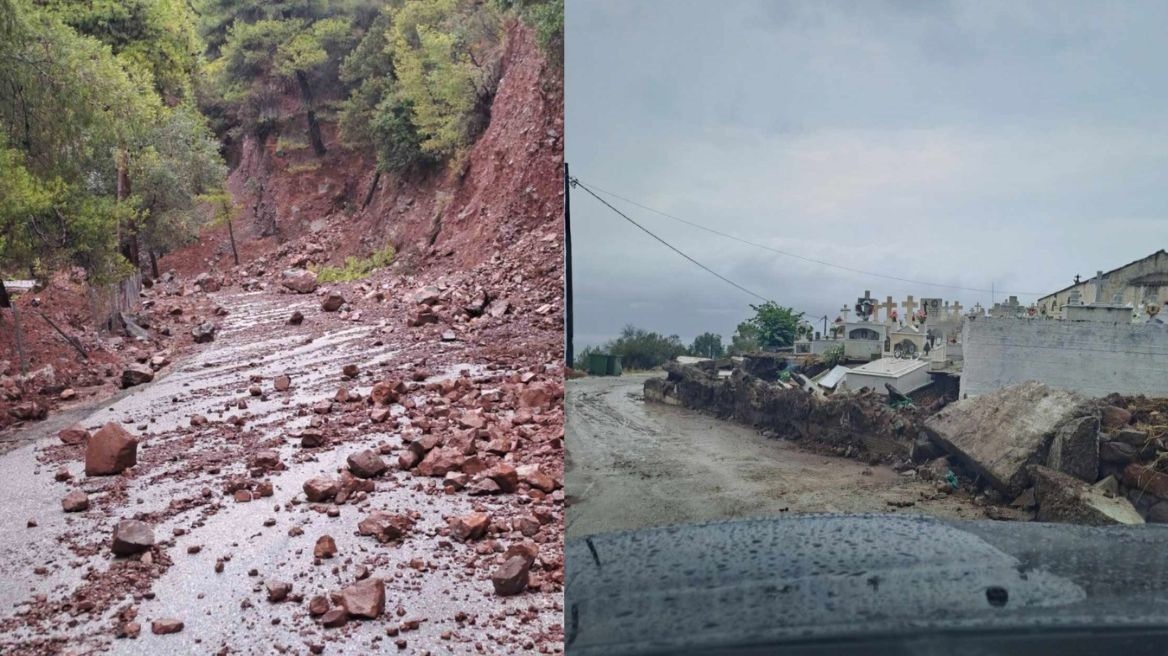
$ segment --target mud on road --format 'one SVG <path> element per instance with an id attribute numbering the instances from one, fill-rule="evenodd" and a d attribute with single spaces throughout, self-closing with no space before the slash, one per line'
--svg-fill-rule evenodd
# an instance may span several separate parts
<path id="1" fill-rule="evenodd" d="M 889 467 L 811 453 L 786 440 L 765 438 L 755 429 L 682 408 L 644 402 L 642 391 L 645 380 L 657 373 L 606 377 L 589 377 L 566 381 L 566 488 L 569 492 L 566 520 L 567 538 L 596 533 L 709 520 L 820 512 L 912 512 L 951 518 L 982 518 L 983 511 L 961 496 L 937 495 L 934 483 L 898 473 Z"/>
<path id="2" fill-rule="evenodd" d="M 321 312 L 316 297 L 254 292 L 216 295 L 227 313 L 215 342 L 175 363 L 152 383 L 132 388 L 91 410 L 80 409 L 5 438 L 12 448 L 0 456 L 5 499 L 0 509 L 0 652 L 7 654 L 110 653 L 418 653 L 545 653 L 561 651 L 562 594 L 551 578 L 559 562 L 561 492 L 544 495 L 523 485 L 513 494 L 473 497 L 444 488 L 443 480 L 393 468 L 346 503 L 304 503 L 302 487 L 307 479 L 344 470 L 347 456 L 362 449 L 380 450 L 391 463 L 406 447 L 394 421 L 409 410 L 394 403 L 388 422 L 370 424 L 364 403 L 341 403 L 323 420 L 331 443 L 324 448 L 303 449 L 292 436 L 320 417 L 313 410 L 343 386 L 367 399 L 373 383 L 425 361 L 432 384 L 451 379 L 504 388 L 523 371 L 543 371 L 540 365 L 513 369 L 497 362 L 474 361 L 475 345 L 408 339 L 398 321 L 352 321 Z M 84 447 L 61 444 L 52 431 L 71 418 L 92 431 L 107 421 L 119 422 L 140 438 L 137 467 L 119 476 L 87 477 L 83 473 Z M 386 581 L 385 613 L 376 620 L 351 620 L 341 628 L 324 628 L 306 609 L 307 602 L 369 576 Z M 514 596 L 497 596 L 489 576 L 504 548 L 533 540 L 539 553 L 530 588 Z M 114 524 L 126 518 L 144 518 L 153 528 L 157 546 L 142 557 L 113 558 L 108 545 Z M 283 465 L 257 476 L 272 483 L 273 495 L 237 503 L 229 481 L 254 475 L 248 458 L 260 449 L 276 449 Z M 383 544 L 354 530 L 360 520 L 376 509 L 415 518 L 407 538 Z M 462 542 L 451 537 L 446 520 L 476 512 L 489 514 L 492 526 L 484 539 Z M 76 488 L 90 495 L 89 511 L 63 514 L 60 499 Z M 292 583 L 288 601 L 271 603 L 265 591 L 269 580 Z M 153 635 L 150 623 L 171 617 L 185 623 L 179 634 Z M 314 543 L 329 534 L 338 546 L 335 558 L 314 558 Z M 290 375 L 291 389 L 283 393 L 272 388 L 274 376 Z M 119 638 L 129 620 L 142 627 L 136 639 Z M 285 320 L 296 309 L 308 316 L 303 326 L 289 326 Z M 354 363 L 361 373 L 346 381 L 340 370 Z M 210 423 L 192 429 L 190 417 L 205 415 Z M 420 386 L 412 398 L 423 407 L 429 402 Z M 62 466 L 73 478 L 59 480 Z"/>

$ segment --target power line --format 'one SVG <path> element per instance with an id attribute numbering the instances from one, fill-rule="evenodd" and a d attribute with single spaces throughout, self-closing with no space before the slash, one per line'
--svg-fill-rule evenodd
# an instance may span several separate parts
<path id="1" fill-rule="evenodd" d="M 764 302 L 774 302 L 773 300 L 756 293 L 733 281 L 698 261 L 655 234 L 609 203 L 583 184 L 576 178 L 572 177 L 569 182 L 574 186 L 578 186 L 614 212 L 636 227 L 641 230 L 660 243 L 692 263 L 739 290 Z M 825 317 L 812 317 L 817 320 Z M 810 313 L 801 313 L 805 315 Z"/>
<path id="2" fill-rule="evenodd" d="M 974 288 L 915 280 L 901 277 L 858 269 L 785 251 L 735 236 L 667 213 L 645 205 L 610 191 L 594 186 L 597 191 L 645 210 L 707 232 L 744 244 L 808 262 L 864 275 L 894 280 L 912 284 L 983 293 L 995 293 L 1012 294 L 1020 296 L 1045 296 L 1045 293 L 1009 291 Z M 578 180 L 574 178 L 576 184 L 596 195 Z"/>

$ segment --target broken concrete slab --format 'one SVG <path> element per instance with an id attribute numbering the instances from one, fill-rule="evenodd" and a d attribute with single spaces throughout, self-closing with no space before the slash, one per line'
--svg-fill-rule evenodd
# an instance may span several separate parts
<path id="1" fill-rule="evenodd" d="M 929 435 L 949 452 L 985 478 L 995 488 L 1011 497 L 1016 496 L 1029 486 L 1028 465 L 1046 462 L 1051 441 L 1063 425 L 1084 416 L 1096 416 L 1096 411 L 1087 399 L 1069 391 L 1054 389 L 1037 382 L 1030 382 L 994 391 L 989 394 L 952 403 L 924 423 Z"/>
<path id="2" fill-rule="evenodd" d="M 1122 497 L 1110 495 L 1103 489 L 1095 487 L 1069 475 L 1040 465 L 1033 465 L 1028 468 L 1030 476 L 1034 479 L 1038 511 L 1036 517 L 1037 521 L 1062 522 L 1096 526 L 1116 524 L 1144 524 L 1144 518 L 1128 500 Z"/>
<path id="3" fill-rule="evenodd" d="M 1088 415 L 1064 423 L 1056 432 L 1051 444 L 1046 463 L 1048 467 L 1076 477 L 1088 483 L 1094 482 L 1098 477 L 1100 455 L 1099 450 L 1099 417 Z"/>

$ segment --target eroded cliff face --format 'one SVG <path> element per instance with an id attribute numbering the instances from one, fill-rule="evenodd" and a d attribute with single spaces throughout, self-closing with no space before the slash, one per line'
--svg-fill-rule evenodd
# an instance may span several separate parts
<path id="1" fill-rule="evenodd" d="M 515 236 L 559 222 L 562 216 L 563 106 L 562 72 L 549 67 L 530 30 L 519 23 L 508 29 L 500 79 L 488 125 L 461 162 L 418 176 L 377 175 L 374 161 L 341 145 L 335 123 L 321 123 L 327 153 L 318 158 L 305 143 L 303 116 L 295 115 L 287 121 L 281 135 L 272 135 L 263 140 L 248 136 L 229 150 L 232 167 L 228 185 L 238 209 L 235 230 L 242 261 L 278 250 L 281 244 L 305 238 L 323 243 L 327 260 L 314 264 L 339 263 L 351 255 L 362 256 L 391 243 L 411 270 L 430 267 L 471 268 L 515 241 Z M 166 258 L 165 264 L 187 275 L 211 268 L 229 268 L 232 263 L 225 227 L 208 231 L 198 245 Z"/>

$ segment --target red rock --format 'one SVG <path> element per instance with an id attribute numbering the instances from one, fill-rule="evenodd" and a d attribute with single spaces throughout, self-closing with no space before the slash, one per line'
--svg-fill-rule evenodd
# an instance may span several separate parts
<path id="1" fill-rule="evenodd" d="M 354 364 L 347 364 L 342 368 L 342 372 L 343 376 L 350 378 L 356 377 L 359 373 L 359 369 L 358 365 Z"/>
<path id="2" fill-rule="evenodd" d="M 325 501 L 335 496 L 339 487 L 337 481 L 328 477 L 321 476 L 310 479 L 303 484 L 303 488 L 308 501 L 313 502 L 320 502 Z"/>
<path id="3" fill-rule="evenodd" d="M 55 480 L 61 482 L 70 480 L 73 476 L 65 465 L 60 466 L 55 475 Z"/>
<path id="4" fill-rule="evenodd" d="M 322 301 L 321 308 L 324 312 L 334 312 L 340 309 L 341 306 L 344 305 L 345 301 L 344 297 L 340 294 L 336 292 L 329 292 Z"/>
<path id="5" fill-rule="evenodd" d="M 438 477 L 445 476 L 448 472 L 459 470 L 465 458 L 462 454 L 452 449 L 444 448 L 438 448 L 430 451 L 426 456 L 417 466 L 416 471 L 421 475 Z"/>
<path id="6" fill-rule="evenodd" d="M 243 489 L 234 492 L 233 496 L 235 501 L 240 503 L 252 501 L 253 497 L 252 493 L 249 490 Z"/>
<path id="7" fill-rule="evenodd" d="M 390 415 L 390 410 L 387 408 L 376 408 L 371 410 L 369 414 L 370 421 L 374 423 L 381 423 L 387 420 Z"/>
<path id="8" fill-rule="evenodd" d="M 303 314 L 299 311 L 294 311 L 287 321 L 288 325 L 302 325 L 304 318 Z"/>
<path id="9" fill-rule="evenodd" d="M 281 284 L 286 288 L 298 293 L 304 294 L 314 292 L 317 287 L 316 273 L 303 269 L 295 268 L 283 272 L 281 278 Z"/>
<path id="10" fill-rule="evenodd" d="M 340 593 L 340 602 L 350 616 L 374 619 L 380 616 L 384 610 L 385 602 L 385 591 L 384 582 L 377 578 L 370 578 L 358 582 L 342 589 Z"/>
<path id="11" fill-rule="evenodd" d="M 314 428 L 304 428 L 298 435 L 300 438 L 302 448 L 314 448 L 322 446 L 327 443 L 327 441 L 322 431 Z"/>
<path id="12" fill-rule="evenodd" d="M 278 375 L 273 380 L 273 388 L 277 391 L 287 391 L 290 387 L 290 377 L 287 375 Z"/>
<path id="13" fill-rule="evenodd" d="M 89 499 L 85 492 L 78 490 L 74 490 L 65 496 L 62 501 L 63 510 L 66 512 L 79 512 L 89 509 Z"/>
<path id="14" fill-rule="evenodd" d="M 138 441 L 119 424 L 110 421 L 88 440 L 86 452 L 85 471 L 88 476 L 113 475 L 135 465 Z"/>
<path id="15" fill-rule="evenodd" d="M 319 616 L 325 614 L 329 609 L 329 603 L 327 598 L 321 595 L 317 595 L 310 600 L 308 606 L 308 611 L 311 616 Z"/>
<path id="16" fill-rule="evenodd" d="M 1168 499 L 1168 475 L 1154 470 L 1150 467 L 1136 463 L 1131 463 L 1124 468 L 1122 477 L 1125 485 L 1142 490 L 1154 496 L 1164 499 Z"/>
<path id="17" fill-rule="evenodd" d="M 383 381 L 375 384 L 371 390 L 370 395 L 374 402 L 379 405 L 388 405 L 397 401 L 401 394 L 405 392 L 405 385 L 400 381 Z"/>
<path id="18" fill-rule="evenodd" d="M 410 529 L 413 525 L 413 521 L 409 517 L 402 515 L 396 515 L 383 511 L 374 511 L 358 523 L 358 531 L 360 535 L 375 537 L 381 544 L 401 539 Z"/>
<path id="19" fill-rule="evenodd" d="M 449 519 L 449 525 L 452 536 L 459 540 L 463 541 L 481 538 L 485 534 L 490 522 L 490 516 L 484 513 L 473 513 L 466 516 Z"/>
<path id="20" fill-rule="evenodd" d="M 191 415 L 190 422 L 191 427 L 200 427 L 208 423 L 208 419 L 204 416 L 199 414 Z"/>
<path id="21" fill-rule="evenodd" d="M 266 583 L 267 597 L 269 602 L 274 603 L 278 603 L 284 601 L 293 588 L 292 584 L 288 582 L 274 580 L 270 580 Z"/>
<path id="22" fill-rule="evenodd" d="M 379 475 L 388 469 L 388 465 L 382 459 L 376 451 L 366 449 L 349 455 L 347 459 L 347 463 L 350 471 L 353 475 L 362 478 L 372 478 Z"/>
<path id="23" fill-rule="evenodd" d="M 114 554 L 120 556 L 127 556 L 145 551 L 154 545 L 154 535 L 150 526 L 141 521 L 135 520 L 122 520 L 115 527 L 111 546 Z"/>
<path id="24" fill-rule="evenodd" d="M 438 323 L 440 319 L 436 313 L 428 306 L 421 306 L 411 311 L 407 319 L 407 325 L 411 327 L 416 327 L 428 324 Z"/>
<path id="25" fill-rule="evenodd" d="M 317 558 L 332 558 L 337 552 L 337 548 L 334 539 L 328 535 L 322 535 L 317 541 L 314 547 L 314 556 Z"/>
<path id="26" fill-rule="evenodd" d="M 248 468 L 271 469 L 280 467 L 281 463 L 279 452 L 271 449 L 266 449 L 255 452 L 248 460 Z"/>
<path id="27" fill-rule="evenodd" d="M 184 629 L 184 624 L 181 620 L 169 619 L 161 619 L 153 621 L 151 627 L 153 633 L 157 635 L 171 634 L 180 632 Z"/>
<path id="28" fill-rule="evenodd" d="M 491 574 L 491 580 L 496 593 L 501 596 L 507 596 L 519 594 L 526 590 L 529 580 L 530 565 L 526 559 L 521 556 L 513 556 L 508 559 Z"/>
<path id="29" fill-rule="evenodd" d="M 335 608 L 326 612 L 321 618 L 321 622 L 324 627 L 331 628 L 337 628 L 343 626 L 347 623 L 348 615 L 347 611 L 343 608 Z"/>
<path id="30" fill-rule="evenodd" d="M 84 444 L 90 437 L 90 433 L 80 423 L 76 423 L 71 426 L 60 431 L 58 436 L 62 443 L 71 445 Z"/>
<path id="31" fill-rule="evenodd" d="M 552 401 L 553 397 L 545 385 L 534 383 L 526 386 L 519 396 L 519 407 L 528 409 L 543 408 L 549 405 Z"/>
<path id="32" fill-rule="evenodd" d="M 538 464 L 524 465 L 517 468 L 517 472 L 521 480 L 531 486 L 544 492 L 549 493 L 556 489 L 556 482 L 552 477 L 542 472 Z"/>
<path id="33" fill-rule="evenodd" d="M 482 476 L 494 480 L 501 490 L 506 493 L 510 493 L 515 492 L 518 487 L 519 477 L 517 470 L 509 464 L 505 463 L 500 463 L 480 473 Z"/>
<path id="34" fill-rule="evenodd" d="M 1101 428 L 1104 430 L 1112 430 L 1124 427 L 1130 423 L 1132 416 L 1128 410 L 1115 406 L 1104 406 L 1101 410 Z"/>
<path id="35" fill-rule="evenodd" d="M 478 429 L 483 428 L 486 424 L 486 422 L 482 415 L 478 413 L 467 411 L 460 414 L 457 421 L 463 428 L 474 429 Z"/>
<path id="36" fill-rule="evenodd" d="M 467 493 L 472 496 L 478 496 L 498 494 L 502 491 L 499 485 L 493 480 L 489 478 L 481 478 L 476 479 L 466 486 Z"/>
<path id="37" fill-rule="evenodd" d="M 123 388 L 126 388 L 150 382 L 154 379 L 154 372 L 149 366 L 136 364 L 131 364 L 124 369 L 121 375 L 121 384 Z"/>
<path id="38" fill-rule="evenodd" d="M 273 483 L 270 481 L 262 481 L 256 485 L 254 496 L 259 497 L 271 497 L 274 493 Z"/>
<path id="39" fill-rule="evenodd" d="M 66 388 L 61 392 L 59 396 L 60 400 L 70 400 L 76 397 L 76 391 L 72 388 Z"/>
<path id="40" fill-rule="evenodd" d="M 415 452 L 407 450 L 398 455 L 398 468 L 404 470 L 409 470 L 418 464 L 422 458 L 415 453 Z"/>

